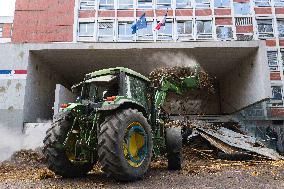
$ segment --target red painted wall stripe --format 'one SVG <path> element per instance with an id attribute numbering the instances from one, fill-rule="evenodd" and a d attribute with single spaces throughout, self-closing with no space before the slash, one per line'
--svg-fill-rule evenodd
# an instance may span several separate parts
<path id="1" fill-rule="evenodd" d="M 266 46 L 276 46 L 276 40 L 272 39 L 272 40 L 267 39 L 266 42 Z"/>
<path id="2" fill-rule="evenodd" d="M 275 13 L 278 14 L 284 14 L 284 8 L 275 8 Z"/>
<path id="3" fill-rule="evenodd" d="M 284 47 L 284 39 L 280 40 L 279 41 L 279 45 Z"/>
<path id="4" fill-rule="evenodd" d="M 11 36 L 12 24 L 8 23 L 5 23 L 3 26 L 3 38 L 11 38 Z"/>
<path id="5" fill-rule="evenodd" d="M 193 16 L 193 10 L 191 9 L 184 9 L 180 10 L 176 10 L 176 16 Z"/>
<path id="6" fill-rule="evenodd" d="M 232 18 L 216 18 L 215 20 L 215 24 L 218 25 L 232 25 L 233 23 L 232 22 Z"/>
<path id="7" fill-rule="evenodd" d="M 214 9 L 214 14 L 217 15 L 231 15 L 231 9 Z"/>
<path id="8" fill-rule="evenodd" d="M 272 14 L 272 12 L 271 8 L 265 8 L 255 7 L 254 10 L 255 10 L 255 14 Z"/>
<path id="9" fill-rule="evenodd" d="M 253 26 L 236 26 L 236 33 L 249 33 L 253 32 Z"/>
<path id="10" fill-rule="evenodd" d="M 85 10 L 83 11 L 79 11 L 79 18 L 84 18 L 95 17 L 96 11 L 94 10 Z"/>
<path id="11" fill-rule="evenodd" d="M 271 72 L 270 75 L 270 80 L 281 80 L 280 72 Z"/>
<path id="12" fill-rule="evenodd" d="M 134 11 L 119 10 L 117 13 L 118 17 L 134 17 Z"/>
<path id="13" fill-rule="evenodd" d="M 27 70 L 14 70 L 15 72 L 15 74 L 27 74 Z"/>
<path id="14" fill-rule="evenodd" d="M 274 117 L 274 116 L 278 117 L 276 116 L 284 116 L 284 108 L 270 108 L 272 109 L 268 109 L 267 114 L 268 112 L 268 116 Z"/>
<path id="15" fill-rule="evenodd" d="M 200 10 L 202 9 L 197 9 L 195 12 L 196 16 L 208 16 L 212 15 L 212 10 L 210 9 L 204 9 Z"/>
<path id="16" fill-rule="evenodd" d="M 111 10 L 109 11 L 99 11 L 98 14 L 99 17 L 114 17 L 115 15 L 115 11 Z"/>
<path id="17" fill-rule="evenodd" d="M 156 10 L 156 15 L 159 16 L 164 16 L 165 15 L 167 11 L 165 10 Z M 168 10 L 167 16 L 168 15 L 169 16 L 173 16 L 173 10 Z"/>
<path id="18" fill-rule="evenodd" d="M 137 16 L 138 17 L 140 17 L 144 12 L 145 14 L 145 16 L 148 17 L 154 17 L 154 11 L 150 10 L 140 10 L 136 12 Z"/>

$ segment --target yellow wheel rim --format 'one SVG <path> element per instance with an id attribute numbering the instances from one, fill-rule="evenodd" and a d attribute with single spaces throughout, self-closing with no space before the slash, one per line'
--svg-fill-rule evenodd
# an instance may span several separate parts
<path id="1" fill-rule="evenodd" d="M 76 140 L 76 136 L 72 134 L 71 135 L 67 141 L 66 146 L 67 147 L 65 152 L 68 159 L 72 162 L 76 160 L 75 155 L 75 150 Z"/>
<path id="2" fill-rule="evenodd" d="M 125 135 L 123 145 L 124 154 L 125 158 L 131 167 L 139 167 L 143 162 L 147 154 L 147 136 L 145 131 L 142 125 L 138 122 L 131 122 L 133 123 L 129 124 L 125 131 Z"/>

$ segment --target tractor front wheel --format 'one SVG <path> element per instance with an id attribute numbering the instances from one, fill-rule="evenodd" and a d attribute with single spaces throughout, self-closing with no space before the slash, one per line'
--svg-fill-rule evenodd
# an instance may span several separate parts
<path id="1" fill-rule="evenodd" d="M 44 140 L 44 144 L 43 153 L 47 163 L 49 169 L 53 171 L 56 174 L 65 177 L 76 177 L 81 176 L 86 174 L 93 168 L 93 164 L 89 162 L 80 162 L 75 159 L 74 151 L 75 139 L 74 141 L 75 136 L 69 137 L 72 140 L 68 140 L 66 146 L 67 144 L 68 149 L 62 147 L 62 145 L 66 139 L 67 135 L 71 128 L 73 123 L 73 118 L 70 114 L 70 112 L 61 112 L 56 115 L 52 124 L 52 127 L 46 132 L 46 136 Z"/>
<path id="2" fill-rule="evenodd" d="M 98 150 L 99 162 L 101 165 L 104 172 L 118 180 L 128 181 L 135 180 L 140 178 L 144 175 L 148 168 L 151 160 L 153 145 L 152 139 L 151 128 L 143 114 L 136 110 L 130 109 L 126 109 L 118 112 L 113 115 L 106 117 L 105 121 L 101 125 L 100 132 L 98 140 Z"/>

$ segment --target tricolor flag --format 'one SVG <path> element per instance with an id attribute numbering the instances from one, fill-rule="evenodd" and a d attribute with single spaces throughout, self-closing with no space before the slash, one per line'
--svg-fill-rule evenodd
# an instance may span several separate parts
<path id="1" fill-rule="evenodd" d="M 165 26 L 166 19 L 167 15 L 167 13 L 166 13 L 163 18 L 157 25 L 155 28 L 155 30 L 161 30 L 159 29 L 163 26 Z"/>
<path id="2" fill-rule="evenodd" d="M 145 18 L 145 13 L 143 13 L 137 21 L 137 22 L 134 21 L 131 27 L 132 29 L 132 34 L 135 34 L 136 33 L 138 29 L 142 29 L 147 27 L 146 16 Z"/>

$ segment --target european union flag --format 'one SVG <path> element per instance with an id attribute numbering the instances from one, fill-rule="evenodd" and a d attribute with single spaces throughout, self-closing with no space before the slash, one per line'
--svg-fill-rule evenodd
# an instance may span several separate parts
<path id="1" fill-rule="evenodd" d="M 132 27 L 131 25 L 132 30 L 132 34 L 135 34 L 138 29 L 142 29 L 147 27 L 146 16 L 145 18 L 145 14 L 144 12 L 137 21 L 138 22 L 133 22 Z"/>

